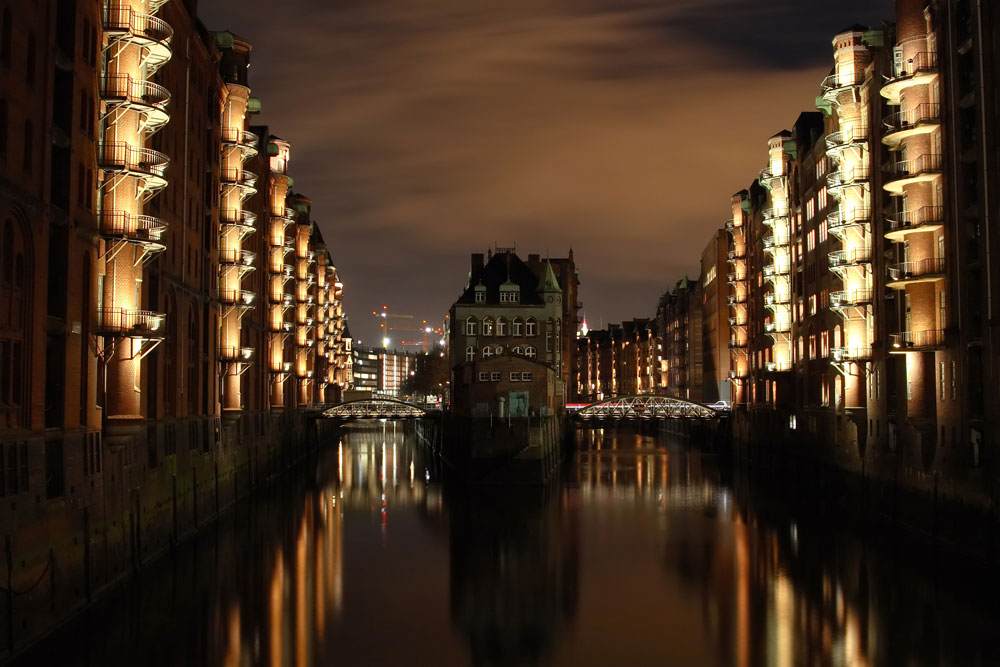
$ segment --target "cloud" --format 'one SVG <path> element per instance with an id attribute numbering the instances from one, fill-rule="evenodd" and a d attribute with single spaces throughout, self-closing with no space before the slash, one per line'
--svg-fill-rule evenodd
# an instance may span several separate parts
<path id="1" fill-rule="evenodd" d="M 769 4 L 716 0 L 667 3 L 638 0 L 506 0 L 502 4 L 457 0 L 383 0 L 314 2 L 287 0 L 278 15 L 262 0 L 219 0 L 201 9 L 209 27 L 231 29 L 254 42 L 251 86 L 264 103 L 262 121 L 293 144 L 291 168 L 299 190 L 313 197 L 314 211 L 346 283 L 347 312 L 358 317 L 351 331 L 371 338 L 364 316 L 377 303 L 430 320 L 441 318 L 465 281 L 469 254 L 492 243 L 561 256 L 572 245 L 579 265 L 588 317 L 607 321 L 652 313 L 657 295 L 686 273 L 696 276 L 701 250 L 726 216 L 730 193 L 747 186 L 766 159 L 766 139 L 808 109 L 831 62 L 830 38 L 842 26 L 867 19 L 874 10 L 860 1 L 835 5 L 787 0 Z"/>

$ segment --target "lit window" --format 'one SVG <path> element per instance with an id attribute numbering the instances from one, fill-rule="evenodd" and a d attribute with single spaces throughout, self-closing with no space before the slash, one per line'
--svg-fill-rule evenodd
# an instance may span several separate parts
<path id="1" fill-rule="evenodd" d="M 492 318 L 486 317 L 488 318 L 484 318 L 482 325 L 482 336 L 492 336 L 494 328 L 494 322 Z"/>
<path id="2" fill-rule="evenodd" d="M 822 243 L 826 241 L 828 237 L 828 223 L 825 218 L 820 224 L 818 230 L 818 242 Z"/>
<path id="3" fill-rule="evenodd" d="M 520 373 L 516 372 L 511 372 L 509 375 L 509 381 L 512 382 L 516 382 L 520 381 Z"/>
<path id="4" fill-rule="evenodd" d="M 806 221 L 810 220 L 814 217 L 815 213 L 815 200 L 811 199 L 807 201 L 806 208 Z"/>
<path id="5" fill-rule="evenodd" d="M 526 322 L 526 331 L 525 335 L 531 337 L 537 335 L 537 323 L 534 318 L 528 318 Z"/>
<path id="6" fill-rule="evenodd" d="M 827 188 L 825 187 L 821 188 L 817 195 L 817 201 L 818 209 L 822 210 L 826 209 L 827 205 Z"/>

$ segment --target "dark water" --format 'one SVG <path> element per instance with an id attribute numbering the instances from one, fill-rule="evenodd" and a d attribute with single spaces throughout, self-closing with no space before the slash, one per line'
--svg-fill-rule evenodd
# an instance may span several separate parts
<path id="1" fill-rule="evenodd" d="M 228 514 L 217 527 L 188 544 L 23 657 L 18 665 L 493 665 L 997 665 L 1000 615 L 979 586 L 964 587 L 936 574 L 911 547 L 876 546 L 858 527 L 832 525 L 829 518 L 804 518 L 785 503 L 760 500 L 746 480 L 719 469 L 715 459 L 659 436 L 632 431 L 586 430 L 560 484 L 542 492 L 467 494 L 441 486 L 436 464 L 390 423 L 348 430 L 339 444 L 323 452 L 308 479 L 285 484 Z"/>

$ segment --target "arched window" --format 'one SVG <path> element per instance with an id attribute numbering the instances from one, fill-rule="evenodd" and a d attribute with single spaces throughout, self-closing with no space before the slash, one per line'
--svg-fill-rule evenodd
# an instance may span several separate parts
<path id="1" fill-rule="evenodd" d="M 493 357 L 493 348 L 490 346 L 485 346 L 482 351 L 482 355 L 484 359 Z"/>
<path id="2" fill-rule="evenodd" d="M 476 354 L 476 350 L 474 346 L 467 346 L 466 349 L 465 359 L 467 363 L 475 361 Z"/>
<path id="3" fill-rule="evenodd" d="M 496 336 L 506 336 L 507 334 L 508 325 L 507 320 L 503 317 L 498 317 L 496 325 Z"/>
<path id="4" fill-rule="evenodd" d="M 494 354 L 498 356 L 503 354 L 504 350 L 503 346 L 499 345 L 494 348 Z"/>
<path id="5" fill-rule="evenodd" d="M 477 321 L 475 317 L 469 316 L 466 321 L 465 334 L 469 336 L 473 336 L 477 334 Z"/>
<path id="6" fill-rule="evenodd" d="M 537 355 L 535 346 L 528 346 L 525 348 L 525 352 L 524 356 L 530 359 L 534 359 Z"/>
<path id="7" fill-rule="evenodd" d="M 482 326 L 482 336 L 492 336 L 494 332 L 494 320 L 489 317 L 483 319 Z"/>
<path id="8" fill-rule="evenodd" d="M 0 159 L 5 158 L 7 153 L 8 139 L 9 132 L 8 127 L 8 106 L 6 100 L 0 100 Z"/>
<path id="9" fill-rule="evenodd" d="M 199 320 L 193 304 L 189 311 L 189 321 L 187 347 L 185 360 L 188 370 L 188 381 L 186 389 L 188 396 L 188 408 L 191 414 L 197 414 L 198 409 L 197 405 L 199 381 L 197 350 L 199 339 Z"/>
<path id="10" fill-rule="evenodd" d="M 32 170 L 33 160 L 33 126 L 31 120 L 29 119 L 24 122 L 24 147 L 22 167 L 25 172 L 29 174 Z"/>
<path id="11" fill-rule="evenodd" d="M 27 239 L 11 220 L 6 220 L 0 233 L 2 244 L 0 248 L 0 406 L 4 407 L 0 412 L 0 427 L 6 426 L 23 427 L 27 425 L 28 411 L 24 395 L 26 362 L 30 343 L 25 331 L 28 319 L 29 293 L 29 277 Z"/>
<path id="12" fill-rule="evenodd" d="M 512 331 L 511 335 L 515 336 L 519 336 L 523 335 L 523 320 L 519 317 L 515 317 L 512 322 Z"/>
<path id="13" fill-rule="evenodd" d="M 26 65 L 25 80 L 28 85 L 33 86 L 35 82 L 36 62 L 36 38 L 34 33 L 30 33 L 27 42 Z"/>
<path id="14" fill-rule="evenodd" d="M 537 322 L 533 317 L 529 317 L 526 322 L 526 327 L 525 335 L 529 337 L 537 336 Z"/>
<path id="15" fill-rule="evenodd" d="M 512 350 L 513 353 L 520 356 L 523 356 L 524 352 L 524 348 L 520 346 L 515 346 Z"/>

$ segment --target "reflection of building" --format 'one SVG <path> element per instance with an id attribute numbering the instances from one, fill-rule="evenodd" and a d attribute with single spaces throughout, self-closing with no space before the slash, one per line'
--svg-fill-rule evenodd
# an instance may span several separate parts
<path id="1" fill-rule="evenodd" d="M 453 621 L 469 642 L 473 664 L 508 665 L 535 664 L 551 650 L 564 626 L 574 617 L 578 601 L 579 551 L 575 509 L 566 497 L 543 491 L 508 491 L 502 497 L 477 495 L 450 500 L 451 613 Z"/>
<path id="2" fill-rule="evenodd" d="M 510 249 L 498 249 L 485 263 L 482 254 L 473 254 L 469 283 L 450 311 L 451 326 L 449 346 L 452 374 L 452 407 L 462 415 L 503 415 L 517 407 L 516 415 L 563 409 L 566 397 L 565 372 L 571 364 L 563 362 L 563 355 L 575 330 L 575 306 L 572 310 L 572 328 L 563 325 L 565 295 L 551 262 L 539 262 L 534 254 L 526 264 Z M 565 266 L 570 282 L 575 285 L 575 268 L 570 257 Z"/>

